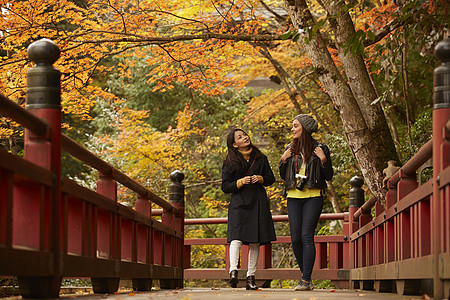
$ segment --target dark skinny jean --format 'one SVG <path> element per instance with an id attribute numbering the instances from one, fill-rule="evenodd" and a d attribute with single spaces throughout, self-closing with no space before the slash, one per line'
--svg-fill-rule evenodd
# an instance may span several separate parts
<path id="1" fill-rule="evenodd" d="M 296 258 L 302 274 L 302 279 L 310 282 L 316 254 L 314 239 L 314 234 L 323 206 L 323 197 L 319 197 L 307 198 L 303 199 L 291 198 L 287 198 L 287 205 L 291 239 L 294 254 Z"/>

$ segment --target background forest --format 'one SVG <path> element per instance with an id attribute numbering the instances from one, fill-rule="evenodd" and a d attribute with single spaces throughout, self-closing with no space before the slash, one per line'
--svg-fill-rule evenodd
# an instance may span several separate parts
<path id="1" fill-rule="evenodd" d="M 226 217 L 229 197 L 221 191 L 221 166 L 226 153 L 225 137 L 230 128 L 239 127 L 247 131 L 256 145 L 267 155 L 278 181 L 267 189 L 273 214 L 286 214 L 286 205 L 278 172 L 278 162 L 284 148 L 291 138 L 290 128 L 293 117 L 299 113 L 312 114 L 319 122 L 319 132 L 313 136 L 329 145 L 336 177 L 330 183 L 324 212 L 339 212 L 348 210 L 349 179 L 357 174 L 367 181 L 366 196 L 382 194 L 382 172 L 391 158 L 401 166 L 431 137 L 433 69 L 438 65 L 433 50 L 437 42 L 448 36 L 448 2 L 444 0 L 349 1 L 213 0 L 13 0 L 0 0 L 0 92 L 21 105 L 25 105 L 26 72 L 32 64 L 26 55 L 27 45 L 40 38 L 50 38 L 61 48 L 61 57 L 54 66 L 62 72 L 62 88 L 64 133 L 148 188 L 166 199 L 170 172 L 179 169 L 185 174 L 186 218 Z M 2 117 L 0 130 L 1 144 L 6 150 L 18 155 L 23 155 L 23 129 L 8 119 Z M 98 174 L 66 154 L 63 158 L 63 174 L 94 190 Z M 213 247 L 196 247 L 193 254 L 194 267 L 224 267 L 224 251 Z M 186 228 L 186 237 L 226 237 L 226 225 L 205 225 Z M 295 266 L 293 256 L 286 245 L 274 258 L 274 266 Z M 136 196 L 123 187 L 119 189 L 121 203 L 133 206 Z M 322 223 L 318 234 L 340 231 L 339 223 Z M 278 235 L 289 235 L 287 224 L 276 224 Z"/>

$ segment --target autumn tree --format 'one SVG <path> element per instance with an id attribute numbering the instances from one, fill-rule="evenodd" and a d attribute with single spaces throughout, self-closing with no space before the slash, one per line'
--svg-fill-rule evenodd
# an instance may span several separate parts
<path id="1" fill-rule="evenodd" d="M 313 2 L 302 0 L 284 0 L 287 15 L 279 1 L 246 0 L 233 1 L 177 1 L 93 0 L 89 1 L 49 0 L 1 0 L 1 37 L 0 85 L 2 93 L 22 104 L 25 93 L 25 73 L 30 64 L 26 57 L 26 48 L 32 41 L 43 37 L 52 39 L 61 47 L 62 56 L 55 66 L 62 71 L 63 111 L 85 119 L 91 118 L 90 112 L 98 98 L 111 103 L 121 100 L 95 81 L 118 67 L 122 77 L 133 77 L 129 67 L 142 60 L 151 67 L 146 80 L 154 84 L 153 90 L 163 92 L 174 87 L 176 83 L 209 95 L 221 93 L 231 86 L 238 86 L 249 79 L 245 72 L 250 67 L 242 57 L 254 57 L 262 53 L 269 61 L 278 47 L 288 47 L 299 57 L 308 57 L 312 69 L 335 107 L 339 112 L 349 148 L 357 160 L 368 185 L 375 196 L 381 199 L 381 171 L 389 159 L 399 160 L 379 96 L 379 87 L 374 83 L 367 58 L 374 54 L 373 45 L 386 45 L 385 38 L 401 33 L 407 24 L 428 22 L 418 37 L 428 36 L 433 28 L 441 38 L 444 29 L 441 25 L 446 15 L 445 1 L 429 2 L 417 0 L 389 3 L 358 1 L 349 2 L 324 0 Z M 273 60 L 271 70 L 275 69 L 280 74 L 285 70 L 286 89 L 293 104 L 309 101 L 299 96 L 305 91 L 295 84 L 297 77 L 292 81 L 287 80 L 292 74 L 286 65 L 277 64 L 283 68 L 275 68 L 277 60 Z M 108 57 L 121 56 L 124 61 L 112 67 Z M 15 127 L 3 127 L 2 135 L 11 134 Z M 314 105 L 306 106 L 304 112 L 313 113 Z M 291 38 L 294 44 L 285 38 Z"/>

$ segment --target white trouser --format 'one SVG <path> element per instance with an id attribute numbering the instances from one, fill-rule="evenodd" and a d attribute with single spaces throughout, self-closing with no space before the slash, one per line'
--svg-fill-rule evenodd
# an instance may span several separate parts
<path id="1" fill-rule="evenodd" d="M 248 262 L 248 266 L 247 277 L 255 275 L 259 254 L 259 249 L 260 243 L 250 243 L 249 246 Z M 242 244 L 242 242 L 238 240 L 233 240 L 230 244 L 230 271 L 237 270 L 238 262 L 239 264 L 240 251 Z"/>

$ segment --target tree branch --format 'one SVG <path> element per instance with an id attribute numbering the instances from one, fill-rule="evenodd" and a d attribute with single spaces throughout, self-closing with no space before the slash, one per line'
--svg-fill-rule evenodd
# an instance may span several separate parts
<path id="1" fill-rule="evenodd" d="M 282 40 L 282 36 L 279 34 L 243 35 L 224 34 L 216 33 L 204 33 L 206 34 L 185 35 L 181 35 L 169 37 L 148 37 L 136 35 L 134 38 L 130 37 L 97 39 L 89 40 L 69 39 L 69 41 L 85 44 L 111 43 L 128 42 L 133 43 L 137 43 L 162 44 L 169 43 L 179 41 L 200 40 L 207 39 L 217 39 L 239 41 L 260 42 L 269 41 L 273 41 Z M 123 35 L 123 33 L 111 32 L 106 32 L 102 32 L 117 35 Z M 94 34 L 98 31 L 93 31 Z"/>

